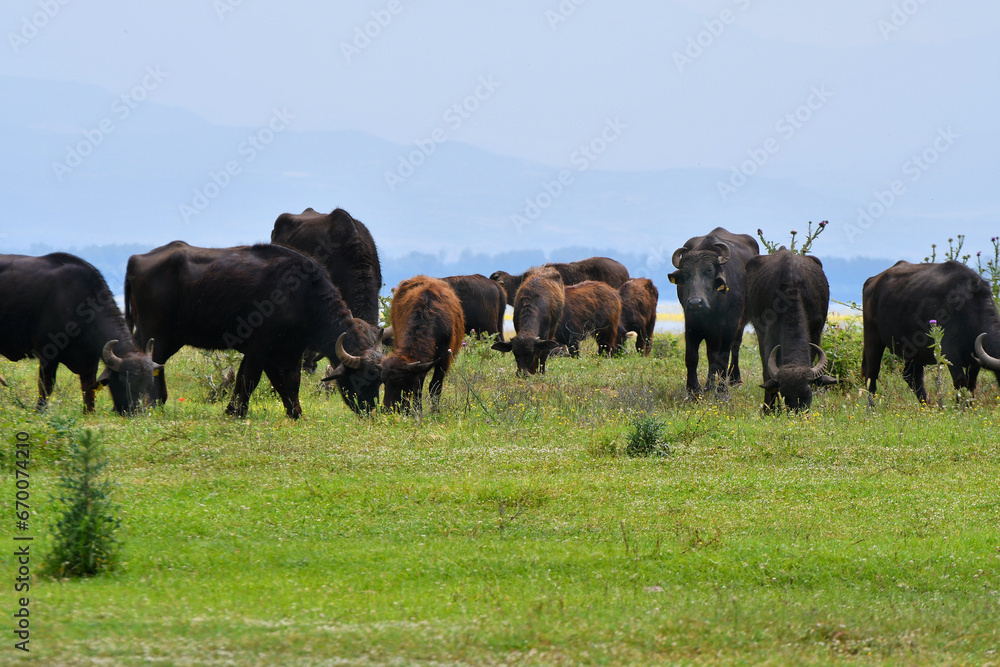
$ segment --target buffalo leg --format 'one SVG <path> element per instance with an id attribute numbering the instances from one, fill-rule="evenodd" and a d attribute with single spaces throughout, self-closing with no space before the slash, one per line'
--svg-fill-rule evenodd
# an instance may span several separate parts
<path id="1" fill-rule="evenodd" d="M 304 353 L 302 360 L 301 369 L 310 375 L 315 373 L 317 369 L 317 361 L 320 355 L 314 351 L 307 349 Z"/>
<path id="2" fill-rule="evenodd" d="M 924 366 L 911 359 L 904 361 L 903 377 L 915 394 L 919 402 L 926 403 L 927 399 L 927 395 L 924 383 Z"/>
<path id="3" fill-rule="evenodd" d="M 743 338 L 744 328 L 739 328 L 734 337 L 730 347 L 730 353 L 731 361 L 727 372 L 729 385 L 736 386 L 742 384 L 741 373 L 739 366 L 739 356 Z"/>
<path id="4" fill-rule="evenodd" d="M 301 380 L 301 373 L 297 361 L 290 368 L 284 369 L 274 364 L 265 365 L 264 370 L 273 387 L 281 398 L 288 417 L 292 419 L 298 419 L 302 412 L 298 397 Z"/>
<path id="5" fill-rule="evenodd" d="M 80 382 L 84 405 L 84 412 L 89 413 L 95 411 L 95 396 L 96 374 L 96 369 L 84 371 L 80 375 Z"/>
<path id="6" fill-rule="evenodd" d="M 250 396 L 259 383 L 261 374 L 263 369 L 259 363 L 249 360 L 249 355 L 245 355 L 238 370 L 232 398 L 225 411 L 227 415 L 235 416 L 241 418 L 246 416 Z"/>
<path id="7" fill-rule="evenodd" d="M 48 398 L 51 394 L 53 390 L 58 366 L 58 362 L 52 362 L 48 365 L 40 363 L 39 370 L 38 383 L 39 397 L 36 406 L 36 410 L 40 412 L 45 410 Z"/>
<path id="8" fill-rule="evenodd" d="M 971 395 L 975 391 L 978 376 L 981 368 L 977 363 L 972 363 L 968 369 L 967 378 L 967 387 Z"/>
<path id="9" fill-rule="evenodd" d="M 701 394 L 701 388 L 698 377 L 699 348 L 702 340 L 689 331 L 685 331 L 685 361 L 687 372 L 687 381 L 686 386 L 690 395 L 696 397 Z"/>
<path id="10" fill-rule="evenodd" d="M 443 381 L 447 369 L 440 366 L 436 366 L 429 385 L 429 397 L 431 401 L 432 411 L 434 412 L 438 411 L 440 399 L 443 389 Z"/>
<path id="11" fill-rule="evenodd" d="M 727 346 L 716 349 L 709 349 L 707 344 L 706 349 L 709 365 L 707 382 L 705 388 L 707 392 L 716 388 L 721 392 L 727 390 L 727 384 L 726 375 L 730 352 Z"/>
<path id="12" fill-rule="evenodd" d="M 877 381 L 880 374 L 881 363 L 885 348 L 881 342 L 866 340 L 864 344 L 862 363 L 862 376 L 868 380 L 868 392 L 873 395 L 877 392 Z"/>

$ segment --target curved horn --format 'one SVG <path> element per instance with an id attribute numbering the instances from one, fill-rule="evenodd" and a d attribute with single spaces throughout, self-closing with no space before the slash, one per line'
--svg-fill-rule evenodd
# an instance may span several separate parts
<path id="1" fill-rule="evenodd" d="M 987 334 L 984 332 L 979 335 L 975 342 L 975 351 L 978 363 L 985 369 L 1000 372 L 1000 359 L 991 356 L 983 349 L 983 339 Z"/>
<path id="2" fill-rule="evenodd" d="M 150 338 L 147 342 L 145 351 L 148 356 L 152 356 L 154 347 L 154 339 Z"/>
<path id="3" fill-rule="evenodd" d="M 335 349 L 338 360 L 347 367 L 353 369 L 359 369 L 361 365 L 361 357 L 352 355 L 344 349 L 343 341 L 346 336 L 346 332 L 340 335 L 337 340 Z"/>
<path id="4" fill-rule="evenodd" d="M 821 347 L 815 344 L 810 343 L 811 348 L 815 349 L 819 356 L 817 363 L 811 369 L 811 376 L 814 380 L 822 376 L 825 371 L 828 364 L 827 356 Z"/>
<path id="5" fill-rule="evenodd" d="M 680 268 L 680 262 L 683 254 L 687 252 L 687 247 L 682 247 L 675 250 L 671 257 L 671 261 L 674 267 Z"/>
<path id="6" fill-rule="evenodd" d="M 382 334 L 382 339 L 386 339 L 392 341 L 394 340 L 394 335 L 393 328 L 391 325 L 384 328 Z"/>
<path id="7" fill-rule="evenodd" d="M 376 343 L 375 342 L 376 347 L 381 347 L 383 339 L 385 334 L 385 328 L 380 328 L 377 336 Z"/>
<path id="8" fill-rule="evenodd" d="M 122 359 L 114 354 L 113 350 L 114 346 L 118 343 L 118 339 L 112 339 L 107 342 L 103 348 L 102 353 L 102 358 L 107 366 L 107 367 L 116 372 L 118 372 L 122 361 Z"/>
<path id="9" fill-rule="evenodd" d="M 768 357 L 766 366 L 769 374 L 772 379 L 777 379 L 778 370 L 777 359 L 777 355 L 780 345 L 776 345 L 772 350 Z"/>
<path id="10" fill-rule="evenodd" d="M 727 243 L 717 242 L 713 244 L 719 253 L 719 257 L 717 260 L 717 265 L 722 265 L 728 262 L 731 256 L 731 248 Z"/>

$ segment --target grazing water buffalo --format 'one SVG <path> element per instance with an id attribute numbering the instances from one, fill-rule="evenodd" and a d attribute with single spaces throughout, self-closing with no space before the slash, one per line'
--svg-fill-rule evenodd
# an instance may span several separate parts
<path id="1" fill-rule="evenodd" d="M 926 402 L 927 396 L 924 384 L 924 366 L 935 362 L 929 330 L 931 319 L 942 329 L 941 352 L 948 361 L 954 387 L 974 391 L 980 368 L 994 371 L 1000 384 L 1000 318 L 988 283 L 969 267 L 956 261 L 928 264 L 917 264 L 902 261 L 865 281 L 863 291 L 864 348 L 862 370 L 871 394 L 875 394 L 884 350 L 888 348 L 904 361 L 903 375 L 920 402 Z"/>
<path id="2" fill-rule="evenodd" d="M 622 310 L 622 306 L 619 292 L 605 283 L 594 281 L 586 281 L 565 287 L 565 299 L 563 311 L 555 335 L 555 340 L 566 347 L 571 356 L 575 357 L 579 356 L 579 343 L 593 333 L 598 344 L 599 353 L 611 356 L 615 351 Z"/>
<path id="3" fill-rule="evenodd" d="M 627 332 L 636 332 L 636 350 L 645 356 L 649 356 L 651 349 L 651 340 L 654 332 L 656 321 L 656 311 L 658 300 L 658 291 L 654 284 L 648 278 L 636 278 L 628 281 L 619 288 L 619 292 L 622 304 L 621 324 L 618 333 L 618 346 L 620 350 L 624 349 Z"/>
<path id="4" fill-rule="evenodd" d="M 605 257 L 593 257 L 575 262 L 565 263 L 548 263 L 543 266 L 554 269 L 558 272 L 564 285 L 571 285 L 590 280 L 598 281 L 606 283 L 617 289 L 629 279 L 628 269 L 618 261 Z M 537 267 L 515 276 L 502 271 L 497 271 L 490 275 L 490 279 L 497 281 L 506 289 L 508 304 L 513 306 L 517 291 L 522 283 L 533 271 L 537 271 Z"/>
<path id="5" fill-rule="evenodd" d="M 328 214 L 320 214 L 310 207 L 298 215 L 283 213 L 276 219 L 271 235 L 271 242 L 298 250 L 317 259 L 324 267 L 354 316 L 377 326 L 379 322 L 379 308 L 378 295 L 382 285 L 380 263 L 375 243 L 367 227 L 344 210 L 338 208 Z M 303 366 L 309 372 L 315 371 L 317 355 L 315 351 L 307 350 Z"/>
<path id="6" fill-rule="evenodd" d="M 505 290 L 501 284 L 480 274 L 454 276 L 443 278 L 452 288 L 459 299 L 463 312 L 466 335 L 474 331 L 478 339 L 484 334 L 497 334 L 500 341 L 504 341 L 504 319 L 507 298 Z"/>
<path id="7" fill-rule="evenodd" d="M 269 244 L 221 249 L 197 248 L 177 240 L 145 254 L 131 256 L 128 263 L 125 284 L 126 314 L 140 342 L 154 338 L 153 359 L 162 363 L 185 345 L 206 349 L 236 349 L 244 354 L 236 379 L 233 396 L 226 410 L 227 414 L 245 416 L 250 395 L 257 386 L 262 372 L 266 373 L 292 419 L 302 414 L 298 399 L 302 355 L 307 346 L 338 363 L 337 384 L 346 403 L 357 412 L 376 408 L 381 360 L 381 331 L 366 321 L 353 317 L 324 268 L 315 260 L 289 248 Z M 165 380 L 160 374 L 159 399 L 165 402 L 167 394 Z"/>
<path id="8" fill-rule="evenodd" d="M 819 258 L 792 253 L 782 246 L 777 252 L 752 258 L 746 265 L 747 293 L 747 315 L 757 334 L 763 369 L 764 407 L 767 412 L 773 410 L 777 393 L 781 394 L 787 407 L 794 410 L 809 409 L 812 398 L 812 385 L 836 384 L 837 380 L 824 373 L 828 359 L 820 346 L 822 330 L 826 321 L 829 303 L 829 286 Z M 813 352 L 818 358 L 816 363 L 811 362 Z"/>
<path id="9" fill-rule="evenodd" d="M 554 338 L 565 304 L 564 285 L 558 271 L 549 267 L 543 267 L 532 271 L 519 288 L 514 303 L 513 321 L 516 334 L 511 340 L 494 342 L 492 348 L 501 352 L 513 352 L 519 375 L 544 373 L 547 359 L 551 351 L 560 345 Z"/>
<path id="10" fill-rule="evenodd" d="M 428 371 L 435 368 L 428 390 L 432 405 L 436 409 L 442 390 L 444 378 L 455 356 L 459 353 L 465 333 L 465 327 L 461 304 L 453 289 L 445 281 L 425 276 L 418 276 L 400 282 L 395 291 L 391 308 L 391 328 L 396 348 L 383 362 L 381 376 L 384 387 L 384 406 L 388 409 L 400 409 L 407 413 L 412 408 L 420 412 L 423 383 Z"/>
<path id="11" fill-rule="evenodd" d="M 85 412 L 94 411 L 94 391 L 108 385 L 115 410 L 120 414 L 132 413 L 156 399 L 154 376 L 162 373 L 162 366 L 153 362 L 148 353 L 138 348 L 106 283 L 96 268 L 78 257 L 65 253 L 53 253 L 42 257 L 0 255 L 0 354 L 13 361 L 28 357 L 39 359 L 37 410 L 44 409 L 54 386 L 58 365 L 62 363 L 80 377 Z M 98 379 L 97 372 L 102 358 L 107 368 Z"/>
<path id="12" fill-rule="evenodd" d="M 759 246 L 751 236 L 744 234 L 733 234 L 718 226 L 706 236 L 693 237 L 673 253 L 672 262 L 677 270 L 667 276 L 677 287 L 678 300 L 684 309 L 687 380 L 686 386 L 690 395 L 697 396 L 702 392 L 698 377 L 699 347 L 705 341 L 709 368 L 705 390 L 714 388 L 717 376 L 722 383 L 720 388 L 725 389 L 727 380 L 731 385 L 740 384 L 739 352 L 747 319 L 745 311 L 746 291 L 746 263 L 759 254 Z"/>

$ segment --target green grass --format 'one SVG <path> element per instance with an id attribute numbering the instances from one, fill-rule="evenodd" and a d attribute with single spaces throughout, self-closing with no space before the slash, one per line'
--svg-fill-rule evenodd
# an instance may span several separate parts
<path id="1" fill-rule="evenodd" d="M 8 630 L 0 650 L 0 663 L 282 665 L 355 664 L 827 664 L 847 660 L 869 664 L 981 664 L 1000 661 L 1000 461 L 998 395 L 992 375 L 983 379 L 974 408 L 921 408 L 895 371 L 886 377 L 874 410 L 853 386 L 817 395 L 810 414 L 761 416 L 760 361 L 753 346 L 743 349 L 745 385 L 694 404 L 685 400 L 682 345 L 658 335 L 653 358 L 598 359 L 591 344 L 580 359 L 552 358 L 547 378 L 516 379 L 513 361 L 471 341 L 447 378 L 440 412 L 416 418 L 388 414 L 360 420 L 308 378 L 302 388 L 303 419 L 292 423 L 264 381 L 252 401 L 249 420 L 227 419 L 198 380 L 210 360 L 187 349 L 167 366 L 172 399 L 165 408 L 127 421 L 111 413 L 109 397 L 100 395 L 97 415 L 83 417 L 77 382 L 63 369 L 49 413 L 33 413 L 35 366 L 0 362 L 10 388 L 0 390 L 0 438 L 4 439 L 3 520 L 13 534 L 12 444 L 19 428 L 32 434 L 33 568 L 39 565 L 67 425 L 96 429 L 104 439 L 125 531 L 121 571 L 89 580 L 34 580 L 31 591 L 31 654 L 21 657 Z M 630 457 L 624 453 L 634 421 L 644 416 L 659 419 L 670 456 Z M 0 600 L 9 620 L 15 603 L 13 539 L 0 552 Z"/>

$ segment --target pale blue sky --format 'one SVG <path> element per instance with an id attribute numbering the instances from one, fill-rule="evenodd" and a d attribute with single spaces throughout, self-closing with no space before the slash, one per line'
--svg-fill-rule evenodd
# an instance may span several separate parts
<path id="1" fill-rule="evenodd" d="M 951 3 L 914 0 L 850 0 L 839 2 L 738 0 L 600 3 L 595 0 L 491 3 L 386 1 L 265 3 L 261 0 L 108 1 L 8 0 L 0 11 L 5 44 L 0 50 L 0 75 L 35 81 L 91 84 L 106 92 L 106 100 L 81 97 L 28 129 L 63 134 L 67 145 L 110 118 L 121 135 L 132 130 L 111 104 L 143 85 L 149 101 L 219 127 L 263 128 L 278 108 L 293 116 L 290 132 L 356 131 L 399 145 L 400 156 L 434 136 L 534 165 L 541 178 L 578 167 L 581 147 L 597 141 L 610 121 L 624 128 L 586 166 L 592 170 L 636 172 L 669 169 L 715 169 L 702 190 L 680 193 L 732 212 L 733 227 L 756 226 L 768 217 L 765 195 L 751 201 L 736 168 L 755 187 L 766 179 L 841 205 L 830 213 L 817 205 L 814 218 L 841 216 L 827 246 L 837 255 L 873 254 L 846 230 L 898 180 L 903 192 L 862 236 L 883 249 L 907 225 L 907 253 L 959 230 L 980 241 L 998 232 L 996 199 L 988 189 L 995 175 L 1000 59 L 1000 3 L 981 1 Z M 664 220 L 631 218 L 626 236 L 641 246 L 682 242 L 701 222 L 687 219 L 663 232 Z M 71 195 L 53 182 L 51 164 L 63 155 L 60 142 L 41 143 L 45 199 Z M 397 196 L 389 187 L 365 199 L 306 203 L 321 208 L 349 204 L 362 220 L 378 209 L 373 198 Z M 509 212 L 514 216 L 533 189 L 497 182 L 496 192 L 511 188 Z M 298 200 L 276 198 L 260 216 L 265 225 L 283 210 L 302 209 Z M 538 219 L 541 245 L 559 244 L 567 231 Z M 6 99 L 0 118 L 9 132 L 25 127 L 23 118 L 11 116 L 19 101 Z M 192 157 L 191 172 L 199 175 L 226 162 L 227 150 L 217 158 Z M 222 197 L 201 219 L 225 228 L 227 202 Z M 25 185 L 5 192 L 8 198 L 30 197 L 31 174 L 17 170 Z M 316 171 L 282 162 L 282 175 L 310 179 Z M 60 224 L 54 211 L 39 222 L 38 236 L 50 235 Z M 32 241 L 32 232 L 6 224 L 9 243 Z M 179 223 L 165 236 L 199 238 L 199 230 Z M 488 250 L 472 235 L 440 241 Z M 360 170 L 376 158 L 362 154 L 350 156 Z M 637 196 L 652 201 L 668 195 L 649 188 Z M 465 202 L 459 217 L 475 216 L 475 203 Z M 912 157 L 926 154 L 934 163 L 913 165 Z M 188 183 L 173 198 L 183 206 Z M 561 245 L 581 245 L 578 239 L 565 238 Z M 149 71 L 161 73 L 150 88 Z M 780 230 L 796 221 L 777 220 Z M 128 240 L 144 238 L 132 228 Z M 466 219 L 452 221 L 460 232 Z"/>

